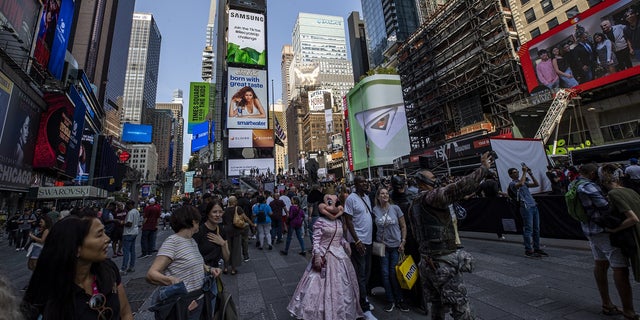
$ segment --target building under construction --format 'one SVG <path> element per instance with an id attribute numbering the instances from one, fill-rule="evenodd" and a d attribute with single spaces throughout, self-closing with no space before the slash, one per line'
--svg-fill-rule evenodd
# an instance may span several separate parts
<path id="1" fill-rule="evenodd" d="M 428 150 L 462 138 L 468 134 L 478 131 L 492 132 L 511 129 L 511 121 L 506 105 L 524 97 L 525 87 L 517 57 L 518 39 L 510 10 L 505 0 L 457 0 L 448 2 L 428 18 L 418 30 L 399 49 L 399 67 L 407 116 L 412 155 L 424 154 Z"/>

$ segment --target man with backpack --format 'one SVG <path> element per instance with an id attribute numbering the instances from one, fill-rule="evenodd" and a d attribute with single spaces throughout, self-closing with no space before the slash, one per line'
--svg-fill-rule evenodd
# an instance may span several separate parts
<path id="1" fill-rule="evenodd" d="M 258 239 L 257 242 L 259 245 L 258 249 L 262 250 L 264 247 L 264 239 L 266 238 L 269 250 L 272 250 L 272 246 L 271 227 L 272 222 L 271 219 L 272 211 L 270 206 L 266 204 L 266 200 L 264 196 L 260 195 L 257 198 L 257 202 L 254 206 L 252 211 L 254 218 L 255 216 L 254 222 L 257 226 Z"/>
<path id="2" fill-rule="evenodd" d="M 596 164 L 586 164 L 581 166 L 579 170 L 580 174 L 576 181 L 580 181 L 577 188 L 577 197 L 586 215 L 586 221 L 581 221 L 582 232 L 589 241 L 594 259 L 594 275 L 601 299 L 602 313 L 606 315 L 619 315 L 623 313 L 613 303 L 609 295 L 607 273 L 610 265 L 613 270 L 613 276 L 616 288 L 622 301 L 631 301 L 632 292 L 629 280 L 628 260 L 622 253 L 621 249 L 611 245 L 609 234 L 605 229 L 595 222 L 609 214 L 612 210 L 600 187 L 596 183 L 598 176 L 598 170 Z"/>
<path id="3" fill-rule="evenodd" d="M 508 172 L 509 176 L 512 180 L 509 185 L 509 194 L 512 198 L 515 195 L 523 221 L 523 236 L 525 251 L 525 256 L 534 258 L 547 257 L 548 253 L 540 249 L 540 226 L 539 211 L 536 203 L 530 192 L 529 188 L 539 186 L 538 182 L 526 164 L 522 163 L 522 175 L 520 175 L 518 169 L 509 167 Z M 527 175 L 531 178 L 530 180 Z"/>

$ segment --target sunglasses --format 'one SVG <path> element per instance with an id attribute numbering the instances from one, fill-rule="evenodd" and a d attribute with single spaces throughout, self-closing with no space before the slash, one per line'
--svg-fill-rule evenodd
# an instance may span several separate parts
<path id="1" fill-rule="evenodd" d="M 101 293 L 98 293 L 91 296 L 88 303 L 89 307 L 93 310 L 97 311 L 98 315 L 97 320 L 108 320 L 112 319 L 113 311 L 110 307 L 106 307 L 106 299 L 105 295 Z"/>

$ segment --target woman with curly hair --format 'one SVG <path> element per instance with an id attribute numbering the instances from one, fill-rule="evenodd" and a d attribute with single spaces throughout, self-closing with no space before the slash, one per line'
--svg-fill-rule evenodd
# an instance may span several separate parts
<path id="1" fill-rule="evenodd" d="M 245 86 L 239 90 L 232 96 L 230 105 L 229 110 L 229 117 L 246 117 L 261 118 L 265 117 L 265 112 L 263 107 L 254 90 L 250 86 Z"/>

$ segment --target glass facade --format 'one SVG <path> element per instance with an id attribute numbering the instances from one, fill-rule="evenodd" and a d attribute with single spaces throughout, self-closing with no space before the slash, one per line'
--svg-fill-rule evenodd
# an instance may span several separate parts
<path id="1" fill-rule="evenodd" d="M 152 14 L 145 14 L 135 13 L 133 19 L 126 74 L 123 101 L 124 110 L 121 121 L 139 124 L 142 120 L 142 108 L 154 108 L 157 88 L 157 82 L 159 67 L 161 36 Z"/>
<path id="2" fill-rule="evenodd" d="M 361 0 L 361 2 L 367 37 L 370 63 L 371 69 L 381 65 L 385 62 L 384 52 L 392 45 L 397 42 L 402 42 L 419 28 L 419 12 L 415 0 Z"/>

